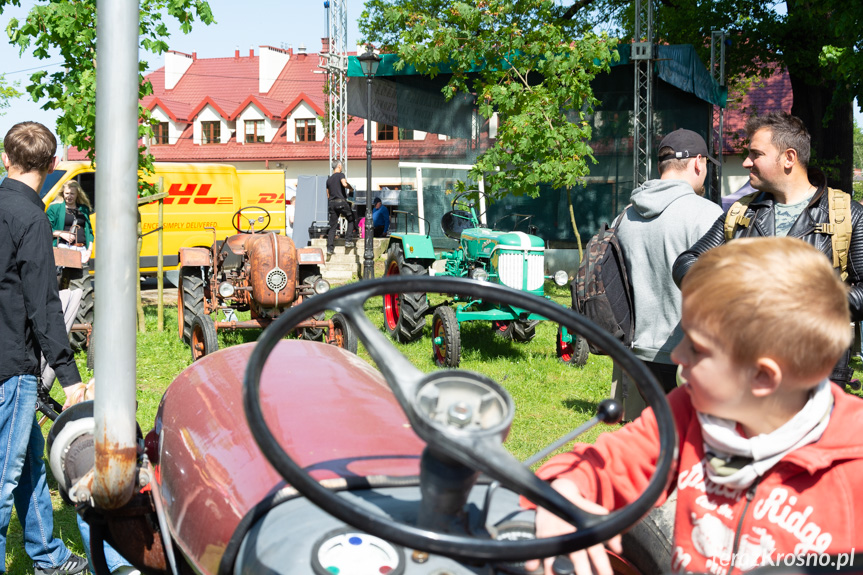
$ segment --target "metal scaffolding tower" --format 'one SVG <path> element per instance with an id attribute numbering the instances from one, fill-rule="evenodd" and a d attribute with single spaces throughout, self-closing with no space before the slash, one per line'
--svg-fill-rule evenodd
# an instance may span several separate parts
<path id="1" fill-rule="evenodd" d="M 327 36 L 329 40 L 328 52 L 321 52 L 319 67 L 325 70 L 327 75 L 327 131 L 329 142 L 329 155 L 330 165 L 334 161 L 342 161 L 343 171 L 347 174 L 347 102 L 346 75 L 348 62 L 347 49 L 347 30 L 348 26 L 346 0 L 324 0 L 324 6 L 327 12 Z"/>
<path id="2" fill-rule="evenodd" d="M 711 153 L 718 163 L 714 168 L 710 191 L 710 199 L 718 203 L 721 199 L 722 191 L 723 113 L 723 107 L 714 105 L 712 110 L 710 132 L 712 137 L 711 146 Z M 724 30 L 712 30 L 711 35 L 710 69 L 711 77 L 722 87 L 726 86 L 725 69 L 725 54 L 727 34 Z"/>
<path id="3" fill-rule="evenodd" d="M 633 162 L 634 172 L 633 189 L 650 179 L 651 173 L 652 123 L 653 104 L 652 100 L 653 88 L 653 0 L 635 0 L 635 31 L 631 54 L 635 68 L 634 105 Z"/>

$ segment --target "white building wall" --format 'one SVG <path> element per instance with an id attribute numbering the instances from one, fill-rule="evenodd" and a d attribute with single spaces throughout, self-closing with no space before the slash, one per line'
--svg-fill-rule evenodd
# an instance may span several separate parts
<path id="1" fill-rule="evenodd" d="M 264 93 L 268 92 L 288 62 L 290 57 L 289 53 L 285 50 L 275 48 L 268 46 L 259 46 L 259 92 Z"/>
<path id="2" fill-rule="evenodd" d="M 723 157 L 722 175 L 722 195 L 724 196 L 735 192 L 741 187 L 749 181 L 749 171 L 742 167 L 743 159 L 739 154 L 732 156 L 727 156 Z"/>
<path id="3" fill-rule="evenodd" d="M 193 56 L 175 51 L 169 51 L 165 53 L 165 89 L 169 90 L 174 88 L 194 61 Z"/>

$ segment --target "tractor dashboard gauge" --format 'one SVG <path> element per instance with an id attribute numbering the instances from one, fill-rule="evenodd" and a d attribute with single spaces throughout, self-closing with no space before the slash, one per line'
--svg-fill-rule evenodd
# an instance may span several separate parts
<path id="1" fill-rule="evenodd" d="M 405 571 L 405 554 L 403 549 L 379 538 L 356 530 L 350 527 L 344 527 L 329 532 L 319 539 L 313 547 L 311 561 L 313 570 L 316 575 L 362 575 L 367 574 L 400 575 Z"/>

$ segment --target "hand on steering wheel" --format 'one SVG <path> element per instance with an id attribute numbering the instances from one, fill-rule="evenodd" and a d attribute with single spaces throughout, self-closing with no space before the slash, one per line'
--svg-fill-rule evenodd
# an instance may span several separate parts
<path id="1" fill-rule="evenodd" d="M 496 284 L 441 276 L 398 276 L 352 284 L 312 298 L 285 313 L 262 334 L 249 360 L 244 385 L 244 405 L 250 428 L 263 453 L 289 484 L 327 513 L 355 527 L 386 540 L 415 549 L 470 561 L 519 561 L 568 553 L 609 540 L 641 519 L 666 490 L 676 446 L 674 423 L 663 392 L 648 369 L 604 330 L 555 302 Z M 642 495 L 628 505 L 609 514 L 584 511 L 514 458 L 502 445 L 511 425 L 514 409 L 510 395 L 496 383 L 483 375 L 463 370 L 441 370 L 426 375 L 409 362 L 363 312 L 364 302 L 370 298 L 396 292 L 454 293 L 516 307 L 549 318 L 602 347 L 634 380 L 656 415 L 661 445 L 656 468 Z M 416 434 L 426 442 L 431 453 L 485 474 L 578 528 L 575 532 L 537 540 L 505 541 L 459 535 L 396 522 L 385 516 L 351 505 L 317 483 L 286 454 L 266 425 L 260 403 L 260 379 L 266 359 L 277 343 L 300 321 L 327 308 L 345 314 L 399 402 Z"/>

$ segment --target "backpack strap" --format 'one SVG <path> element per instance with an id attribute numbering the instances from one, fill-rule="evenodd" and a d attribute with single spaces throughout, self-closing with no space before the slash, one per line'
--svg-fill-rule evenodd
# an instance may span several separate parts
<path id="1" fill-rule="evenodd" d="M 747 227 L 751 224 L 751 219 L 745 216 L 748 206 L 761 192 L 756 192 L 742 197 L 733 203 L 726 214 L 724 229 L 726 242 L 734 238 L 734 233 L 738 226 Z"/>
<path id="2" fill-rule="evenodd" d="M 830 235 L 833 255 L 833 267 L 839 270 L 843 281 L 847 279 L 848 253 L 852 234 L 851 201 L 851 196 L 843 191 L 831 188 L 827 188 L 828 198 L 829 223 L 823 223 L 815 225 L 815 232 Z"/>

